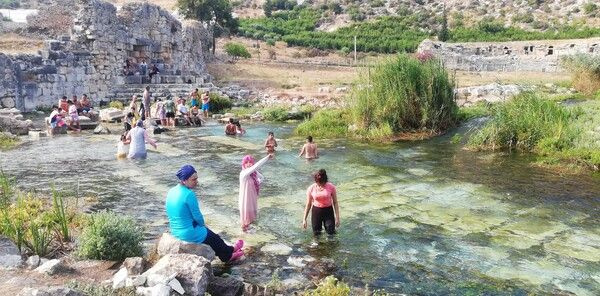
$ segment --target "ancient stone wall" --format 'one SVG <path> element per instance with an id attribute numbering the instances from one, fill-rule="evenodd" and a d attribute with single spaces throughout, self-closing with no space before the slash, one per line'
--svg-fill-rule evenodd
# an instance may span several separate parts
<path id="1" fill-rule="evenodd" d="M 193 21 L 180 22 L 169 12 L 157 6 L 146 3 L 132 3 L 125 5 L 118 11 L 112 4 L 98 0 L 76 0 L 76 5 L 70 9 L 78 10 L 70 36 L 62 36 L 57 40 L 47 40 L 45 49 L 35 56 L 28 55 L 9 56 L 0 54 L 0 75 L 5 76 L 0 88 L 0 107 L 7 107 L 13 102 L 21 111 L 30 111 L 39 106 L 49 106 L 56 103 L 61 96 L 81 95 L 85 93 L 92 97 L 93 102 L 101 100 L 110 92 L 111 87 L 126 83 L 150 83 L 149 79 L 144 80 L 142 76 L 125 76 L 121 73 L 127 59 L 134 65 L 144 60 L 150 65 L 156 64 L 162 74 L 153 77 L 154 83 L 177 83 L 202 81 L 205 71 L 205 55 L 212 32 L 199 22 Z"/>
<path id="2" fill-rule="evenodd" d="M 511 42 L 496 42 L 449 43 L 427 40 L 423 41 L 418 47 L 417 52 L 429 52 L 441 58 L 448 69 L 479 72 L 484 71 L 510 72 L 521 71 L 550 72 L 562 71 L 560 63 L 560 57 L 579 53 L 600 54 L 600 38 L 589 38 L 591 39 L 565 40 L 527 41 Z"/>

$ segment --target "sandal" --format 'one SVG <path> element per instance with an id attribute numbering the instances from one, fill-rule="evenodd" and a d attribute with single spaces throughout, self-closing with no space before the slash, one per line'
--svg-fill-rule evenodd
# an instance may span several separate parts
<path id="1" fill-rule="evenodd" d="M 243 249 L 238 251 L 233 253 L 229 261 L 227 262 L 231 263 L 240 260 L 244 255 Z"/>
<path id="2" fill-rule="evenodd" d="M 233 251 L 234 253 L 240 250 L 241 250 L 244 245 L 244 241 L 243 240 L 239 240 L 235 243 Z"/>

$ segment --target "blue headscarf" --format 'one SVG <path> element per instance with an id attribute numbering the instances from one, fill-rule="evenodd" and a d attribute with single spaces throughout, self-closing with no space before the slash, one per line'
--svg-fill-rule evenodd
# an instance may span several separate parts
<path id="1" fill-rule="evenodd" d="M 143 119 L 142 121 L 141 119 L 137 121 L 136 126 L 139 127 L 143 127 L 144 121 L 143 123 Z"/>
<path id="2" fill-rule="evenodd" d="M 196 171 L 193 166 L 189 165 L 184 165 L 176 174 L 176 175 L 180 181 L 184 181 L 191 177 Z"/>

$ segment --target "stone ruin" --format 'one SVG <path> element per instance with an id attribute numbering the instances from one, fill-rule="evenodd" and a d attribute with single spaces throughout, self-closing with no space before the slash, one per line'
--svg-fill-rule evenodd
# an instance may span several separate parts
<path id="1" fill-rule="evenodd" d="M 157 87 L 168 85 L 188 85 L 181 90 L 187 92 L 189 88 L 202 86 L 209 77 L 206 71 L 205 57 L 212 42 L 212 29 L 205 24 L 195 21 L 180 21 L 169 12 L 155 5 L 144 3 L 129 3 L 118 9 L 112 4 L 98 0 L 75 0 L 75 7 L 64 7 L 76 10 L 70 35 L 61 37 L 57 40 L 45 40 L 45 48 L 36 55 L 22 55 L 9 56 L 0 53 L 0 73 L 3 77 L 0 87 L 0 107 L 9 108 L 15 107 L 22 111 L 31 111 L 41 106 L 48 107 L 56 103 L 60 97 L 87 94 L 95 104 L 112 99 L 128 99 L 131 95 L 122 89 L 131 87 L 136 92 L 148 83 Z M 132 64 L 140 63 L 145 58 L 149 68 L 153 63 L 159 68 L 160 74 L 154 76 L 151 82 L 148 76 L 136 75 L 125 76 L 122 71 L 128 58 Z"/>
<path id="2" fill-rule="evenodd" d="M 428 40 L 423 40 L 417 50 L 420 54 L 428 52 L 442 59 L 447 69 L 466 71 L 480 72 L 484 71 L 503 72 L 529 71 L 536 72 L 558 72 L 563 71 L 560 64 L 561 57 L 575 54 L 584 53 L 600 55 L 600 38 L 592 38 L 588 39 L 566 40 L 525 41 L 507 42 L 483 42 L 461 43 L 450 43 Z"/>

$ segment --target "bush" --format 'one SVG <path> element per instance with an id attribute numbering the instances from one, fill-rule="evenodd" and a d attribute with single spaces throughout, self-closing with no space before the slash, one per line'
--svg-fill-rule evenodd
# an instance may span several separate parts
<path id="1" fill-rule="evenodd" d="M 350 121 L 350 115 L 347 110 L 323 109 L 317 112 L 311 119 L 303 122 L 296 128 L 295 133 L 301 136 L 308 136 L 310 135 L 314 137 L 326 138 L 345 137 L 348 133 L 348 125 Z"/>
<path id="2" fill-rule="evenodd" d="M 400 132 L 427 131 L 434 133 L 446 130 L 454 126 L 457 121 L 457 114 L 458 108 L 454 100 L 453 88 L 454 82 L 438 60 L 432 59 L 422 62 L 408 55 L 400 55 L 394 59 L 388 60 L 368 70 L 368 75 L 363 74 L 357 87 L 353 89 L 351 106 L 355 124 L 359 132 L 368 137 L 380 138 Z"/>
<path id="3" fill-rule="evenodd" d="M 585 54 L 575 54 L 577 55 L 568 56 L 561 58 L 561 64 L 571 72 L 573 76 L 572 81 L 572 87 L 586 95 L 592 95 L 600 91 L 600 57 L 595 55 Z"/>
<path id="4" fill-rule="evenodd" d="M 235 59 L 242 57 L 243 58 L 250 58 L 251 56 L 250 54 L 244 45 L 240 43 L 230 42 L 225 44 L 225 50 L 227 54 Z"/>
<path id="5" fill-rule="evenodd" d="M 7 150 L 15 147 L 19 142 L 18 138 L 2 133 L 0 129 L 0 150 Z"/>
<path id="6" fill-rule="evenodd" d="M 309 296 L 346 296 L 350 295 L 350 289 L 348 285 L 344 283 L 339 281 L 333 276 L 329 276 L 323 279 L 316 289 L 311 291 L 307 291 L 304 295 Z"/>
<path id="7" fill-rule="evenodd" d="M 123 102 L 119 101 L 112 101 L 109 103 L 109 107 L 112 108 L 114 108 L 122 110 L 124 107 L 124 106 Z"/>
<path id="8" fill-rule="evenodd" d="M 219 95 L 215 93 L 211 93 L 209 94 L 210 100 L 210 109 L 209 111 L 213 113 L 219 113 L 225 110 L 232 108 L 233 105 L 231 100 L 228 98 Z"/>
<path id="9" fill-rule="evenodd" d="M 265 120 L 270 121 L 286 121 L 288 118 L 288 110 L 287 108 L 278 106 L 279 107 L 271 107 L 267 108 L 262 111 L 262 114 Z"/>
<path id="10" fill-rule="evenodd" d="M 592 2 L 589 2 L 583 5 L 583 11 L 584 11 L 586 15 L 594 15 L 598 10 L 598 5 Z"/>
<path id="11" fill-rule="evenodd" d="M 476 148 L 489 150 L 508 149 L 516 149 L 526 151 L 532 151 L 542 149 L 561 150 L 568 147 L 573 139 L 574 134 L 568 123 L 573 119 L 572 113 L 564 107 L 536 93 L 524 93 L 517 96 L 507 103 L 494 106 L 492 113 L 492 119 L 480 130 L 475 133 L 469 140 L 469 145 Z"/>
<path id="12" fill-rule="evenodd" d="M 121 261 L 128 257 L 143 256 L 142 243 L 142 231 L 135 223 L 133 219 L 129 217 L 119 216 L 112 212 L 105 211 L 92 214 L 89 218 L 88 224 L 84 226 L 79 242 L 77 250 L 78 255 L 84 258 L 92 259 Z"/>

